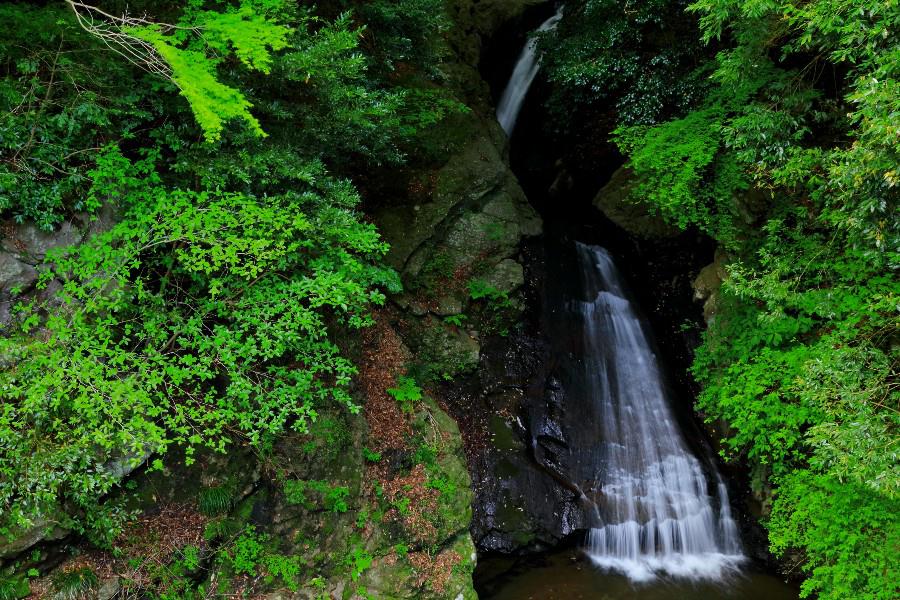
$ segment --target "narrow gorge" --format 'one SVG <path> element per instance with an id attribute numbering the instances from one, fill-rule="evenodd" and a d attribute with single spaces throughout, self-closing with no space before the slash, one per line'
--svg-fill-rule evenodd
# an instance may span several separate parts
<path id="1" fill-rule="evenodd" d="M 685 600 L 894 600 L 900 596 L 900 280 L 898 3 L 869 1 L 553 0 L 18 0 L 0 5 L 0 291 L 0 600 Z"/>

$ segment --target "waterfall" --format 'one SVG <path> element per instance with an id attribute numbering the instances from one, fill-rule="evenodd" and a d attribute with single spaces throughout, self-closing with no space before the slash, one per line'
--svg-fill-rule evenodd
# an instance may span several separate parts
<path id="1" fill-rule="evenodd" d="M 536 40 L 532 37 L 526 43 L 514 69 L 511 77 L 501 97 L 497 110 L 497 118 L 507 135 L 511 137 L 519 113 L 528 91 L 539 70 L 540 65 L 536 51 Z M 562 17 L 562 6 L 556 13 L 542 24 L 536 31 L 540 32 L 548 31 L 554 28 Z"/>
<path id="2" fill-rule="evenodd" d="M 676 423 L 659 366 L 650 343 L 610 255 L 602 248 L 578 244 L 578 254 L 586 296 L 570 306 L 584 321 L 584 378 L 596 422 L 597 447 L 586 464 L 591 489 L 585 490 L 596 502 L 595 522 L 588 535 L 587 554 L 596 565 L 621 571 L 635 581 L 652 579 L 657 572 L 692 578 L 717 578 L 737 568 L 743 559 L 737 526 L 731 516 L 727 490 L 718 473 L 712 472 L 716 485 L 716 498 L 709 495 L 706 475 L 699 460 L 691 453 Z"/>

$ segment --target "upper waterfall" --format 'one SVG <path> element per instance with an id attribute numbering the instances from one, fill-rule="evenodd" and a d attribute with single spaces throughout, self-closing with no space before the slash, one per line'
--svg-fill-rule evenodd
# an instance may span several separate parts
<path id="1" fill-rule="evenodd" d="M 511 136 L 518 116 L 528 91 L 539 70 L 540 65 L 536 50 L 536 40 L 532 37 L 526 43 L 521 53 L 508 83 L 502 95 L 497 108 L 497 118 L 507 135 Z M 560 7 L 555 14 L 544 22 L 536 31 L 540 32 L 549 31 L 555 27 L 562 17 L 562 7 Z"/>
<path id="2" fill-rule="evenodd" d="M 584 299 L 571 303 L 571 308 L 584 322 L 584 375 L 593 415 L 583 417 L 595 419 L 596 451 L 584 455 L 579 471 L 587 480 L 583 492 L 597 504 L 596 520 L 588 536 L 588 554 L 595 564 L 620 570 L 635 580 L 649 579 L 658 571 L 685 577 L 719 577 L 743 559 L 736 525 L 731 517 L 727 489 L 713 468 L 708 477 L 715 483 L 716 498 L 710 494 L 707 475 L 698 459 L 691 453 L 678 427 L 652 347 L 609 254 L 602 248 L 577 244 L 584 289 Z"/>

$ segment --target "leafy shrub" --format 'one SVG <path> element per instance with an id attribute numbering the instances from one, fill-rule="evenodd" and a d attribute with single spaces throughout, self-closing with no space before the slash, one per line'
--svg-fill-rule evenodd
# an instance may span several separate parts
<path id="1" fill-rule="evenodd" d="M 363 456 L 366 461 L 376 463 L 380 462 L 382 455 L 380 452 L 376 452 L 371 450 L 367 447 L 363 447 Z"/>
<path id="2" fill-rule="evenodd" d="M 398 376 L 396 387 L 386 389 L 387 393 L 391 395 L 400 405 L 403 412 L 410 413 L 414 410 L 415 403 L 423 398 L 423 392 L 414 379 L 406 376 Z"/>
<path id="3" fill-rule="evenodd" d="M 83 466 L 104 464 L 110 451 L 125 452 L 138 462 L 148 452 L 162 452 L 175 443 L 186 447 L 189 462 L 195 445 L 223 451 L 234 431 L 256 444 L 288 427 L 304 431 L 310 412 L 333 400 L 355 411 L 346 388 L 355 369 L 325 335 L 330 320 L 356 328 L 367 325 L 366 307 L 385 298 L 373 285 L 395 286 L 395 274 L 373 264 L 387 249 L 371 226 L 359 222 L 352 208 L 359 198 L 346 182 L 329 179 L 317 164 L 300 176 L 308 183 L 283 196 L 255 197 L 237 194 L 166 192 L 118 158 L 112 170 L 95 173 L 95 187 L 116 189 L 126 182 L 129 216 L 124 222 L 81 247 L 56 255 L 51 270 L 45 271 L 44 286 L 55 273 L 62 281 L 62 309 L 50 308 L 47 319 L 41 319 L 43 305 L 20 306 L 22 336 L 3 338 L 0 348 L 18 366 L 2 373 L 5 412 L 0 418 L 0 438 L 11 441 L 0 454 L 0 502 L 14 519 L 27 522 L 64 488 L 76 503 L 88 506 L 115 483 L 106 470 Z M 61 427 L 60 446 L 42 442 L 56 435 L 44 428 Z M 38 323 L 49 333 L 42 340 L 28 337 Z M 226 375 L 228 386 L 210 386 L 211 381 Z M 40 489 L 40 503 L 21 495 Z M 190 304 L 180 301 L 187 292 L 194 299 Z"/>
<path id="4" fill-rule="evenodd" d="M 369 568 L 374 560 L 373 556 L 361 546 L 355 546 L 347 558 L 347 562 L 350 568 L 351 579 L 356 582 L 362 574 Z"/>
<path id="5" fill-rule="evenodd" d="M 255 528 L 250 525 L 234 542 L 233 547 L 229 553 L 230 563 L 232 568 L 236 574 L 256 575 L 257 569 L 262 557 L 266 540 L 265 536 L 256 533 Z"/>
<path id="6" fill-rule="evenodd" d="M 798 470 L 781 480 L 768 526 L 772 548 L 777 554 L 783 554 L 793 548 L 803 548 L 808 557 L 803 567 L 810 577 L 802 585 L 802 596 L 818 595 L 827 597 L 884 600 L 895 598 L 900 590 L 900 575 L 897 571 L 897 545 L 900 540 L 900 525 L 896 519 L 900 506 L 896 498 L 885 498 L 866 486 L 848 482 L 842 482 L 804 470 Z"/>
<path id="7" fill-rule="evenodd" d="M 5 4 L 0 7 L 0 19 L 6 26 L 0 45 L 0 200 L 0 215 L 13 217 L 17 222 L 32 222 L 48 232 L 73 211 L 95 212 L 100 206 L 88 198 L 89 171 L 93 166 L 103 139 L 112 135 L 126 134 L 153 117 L 153 108 L 142 101 L 143 82 L 136 82 L 129 65 L 119 60 L 110 60 L 103 44 L 82 30 L 64 3 L 39 8 L 22 3 Z"/>

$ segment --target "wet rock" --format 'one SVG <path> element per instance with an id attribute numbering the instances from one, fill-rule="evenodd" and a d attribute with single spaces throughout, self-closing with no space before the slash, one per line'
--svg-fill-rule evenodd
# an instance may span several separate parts
<path id="1" fill-rule="evenodd" d="M 568 443 L 561 419 L 560 407 L 565 405 L 565 393 L 561 382 L 546 370 L 549 348 L 536 339 L 522 338 L 505 342 L 505 348 L 488 347 L 480 368 L 480 381 L 491 383 L 483 388 L 483 410 L 490 415 L 487 420 L 488 437 L 486 446 L 469 462 L 476 492 L 472 532 L 478 548 L 483 551 L 517 554 L 543 550 L 554 546 L 584 525 L 577 496 L 558 474 L 565 470 Z"/>

